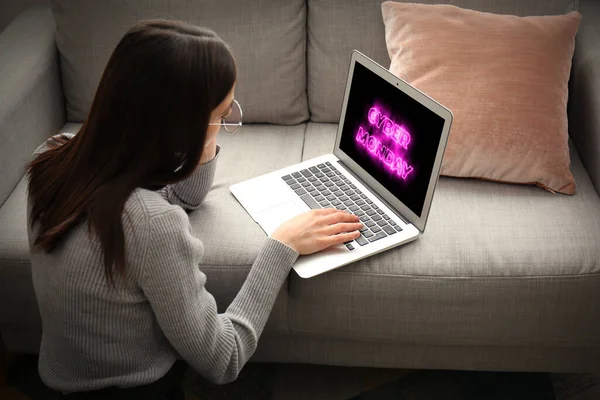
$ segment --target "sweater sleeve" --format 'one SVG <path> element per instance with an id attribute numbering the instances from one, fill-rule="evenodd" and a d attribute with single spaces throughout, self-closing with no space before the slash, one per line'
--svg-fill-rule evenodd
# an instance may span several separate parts
<path id="1" fill-rule="evenodd" d="M 218 314 L 215 299 L 205 288 L 206 276 L 199 270 L 198 265 L 203 252 L 203 244 L 191 234 L 188 217 L 183 210 L 177 209 L 152 218 L 146 259 L 141 268 L 140 285 L 151 305 L 160 327 L 175 350 L 197 371 L 212 382 L 223 384 L 235 380 L 242 368 L 254 352 L 260 337 L 281 287 L 298 256 L 295 250 L 272 238 L 268 238 L 254 263 L 242 288 L 224 314 Z"/>
<path id="2" fill-rule="evenodd" d="M 195 210 L 199 208 L 202 202 L 210 190 L 213 182 L 216 169 L 216 165 L 220 150 L 220 146 L 217 145 L 216 155 L 212 160 L 204 164 L 199 165 L 193 173 L 189 177 L 182 181 L 175 184 L 165 186 L 159 192 L 165 200 L 174 205 L 178 205 L 187 210 Z"/>

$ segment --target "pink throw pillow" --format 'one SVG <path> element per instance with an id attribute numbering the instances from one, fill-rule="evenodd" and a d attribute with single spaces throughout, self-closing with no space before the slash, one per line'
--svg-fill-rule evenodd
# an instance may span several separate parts
<path id="1" fill-rule="evenodd" d="M 441 173 L 450 176 L 480 178 L 495 181 L 537 185 L 554 192 L 575 194 L 575 183 L 570 168 L 567 113 L 568 85 L 575 38 L 582 16 L 576 11 L 565 15 L 521 17 L 480 12 L 449 5 L 431 5 L 389 2 L 382 3 L 387 48 L 391 59 L 390 71 L 432 97 L 453 111 L 454 117 Z"/>

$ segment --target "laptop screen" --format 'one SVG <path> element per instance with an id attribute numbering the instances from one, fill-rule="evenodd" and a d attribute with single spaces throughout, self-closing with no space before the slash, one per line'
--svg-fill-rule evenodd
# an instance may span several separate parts
<path id="1" fill-rule="evenodd" d="M 419 217 L 422 215 L 424 203 L 444 125 L 444 119 L 399 89 L 357 62 L 354 66 L 354 71 L 348 97 L 345 118 L 339 146 L 345 153 Z"/>

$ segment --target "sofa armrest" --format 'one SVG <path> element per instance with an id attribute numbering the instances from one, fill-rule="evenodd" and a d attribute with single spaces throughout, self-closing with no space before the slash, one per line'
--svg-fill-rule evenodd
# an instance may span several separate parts
<path id="1" fill-rule="evenodd" d="M 35 148 L 64 124 L 64 104 L 61 87 L 57 49 L 54 38 L 55 26 L 50 7 L 31 7 L 17 17 L 0 35 L 0 207 L 24 175 L 24 166 L 30 159 Z"/>
<path id="2" fill-rule="evenodd" d="M 571 83 L 571 90 L 569 102 L 569 127 L 570 135 L 577 149 L 597 191 L 600 195 L 600 2 L 593 0 L 580 0 L 580 11 L 583 16 L 581 26 L 576 38 L 575 50 L 572 68 Z"/>

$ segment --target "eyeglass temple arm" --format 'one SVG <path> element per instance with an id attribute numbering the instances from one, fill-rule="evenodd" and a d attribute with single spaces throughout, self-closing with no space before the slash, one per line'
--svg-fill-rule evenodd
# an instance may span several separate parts
<path id="1" fill-rule="evenodd" d="M 216 125 L 221 126 L 242 126 L 242 122 L 237 122 L 239 123 L 209 123 L 209 125 L 216 126 Z"/>

